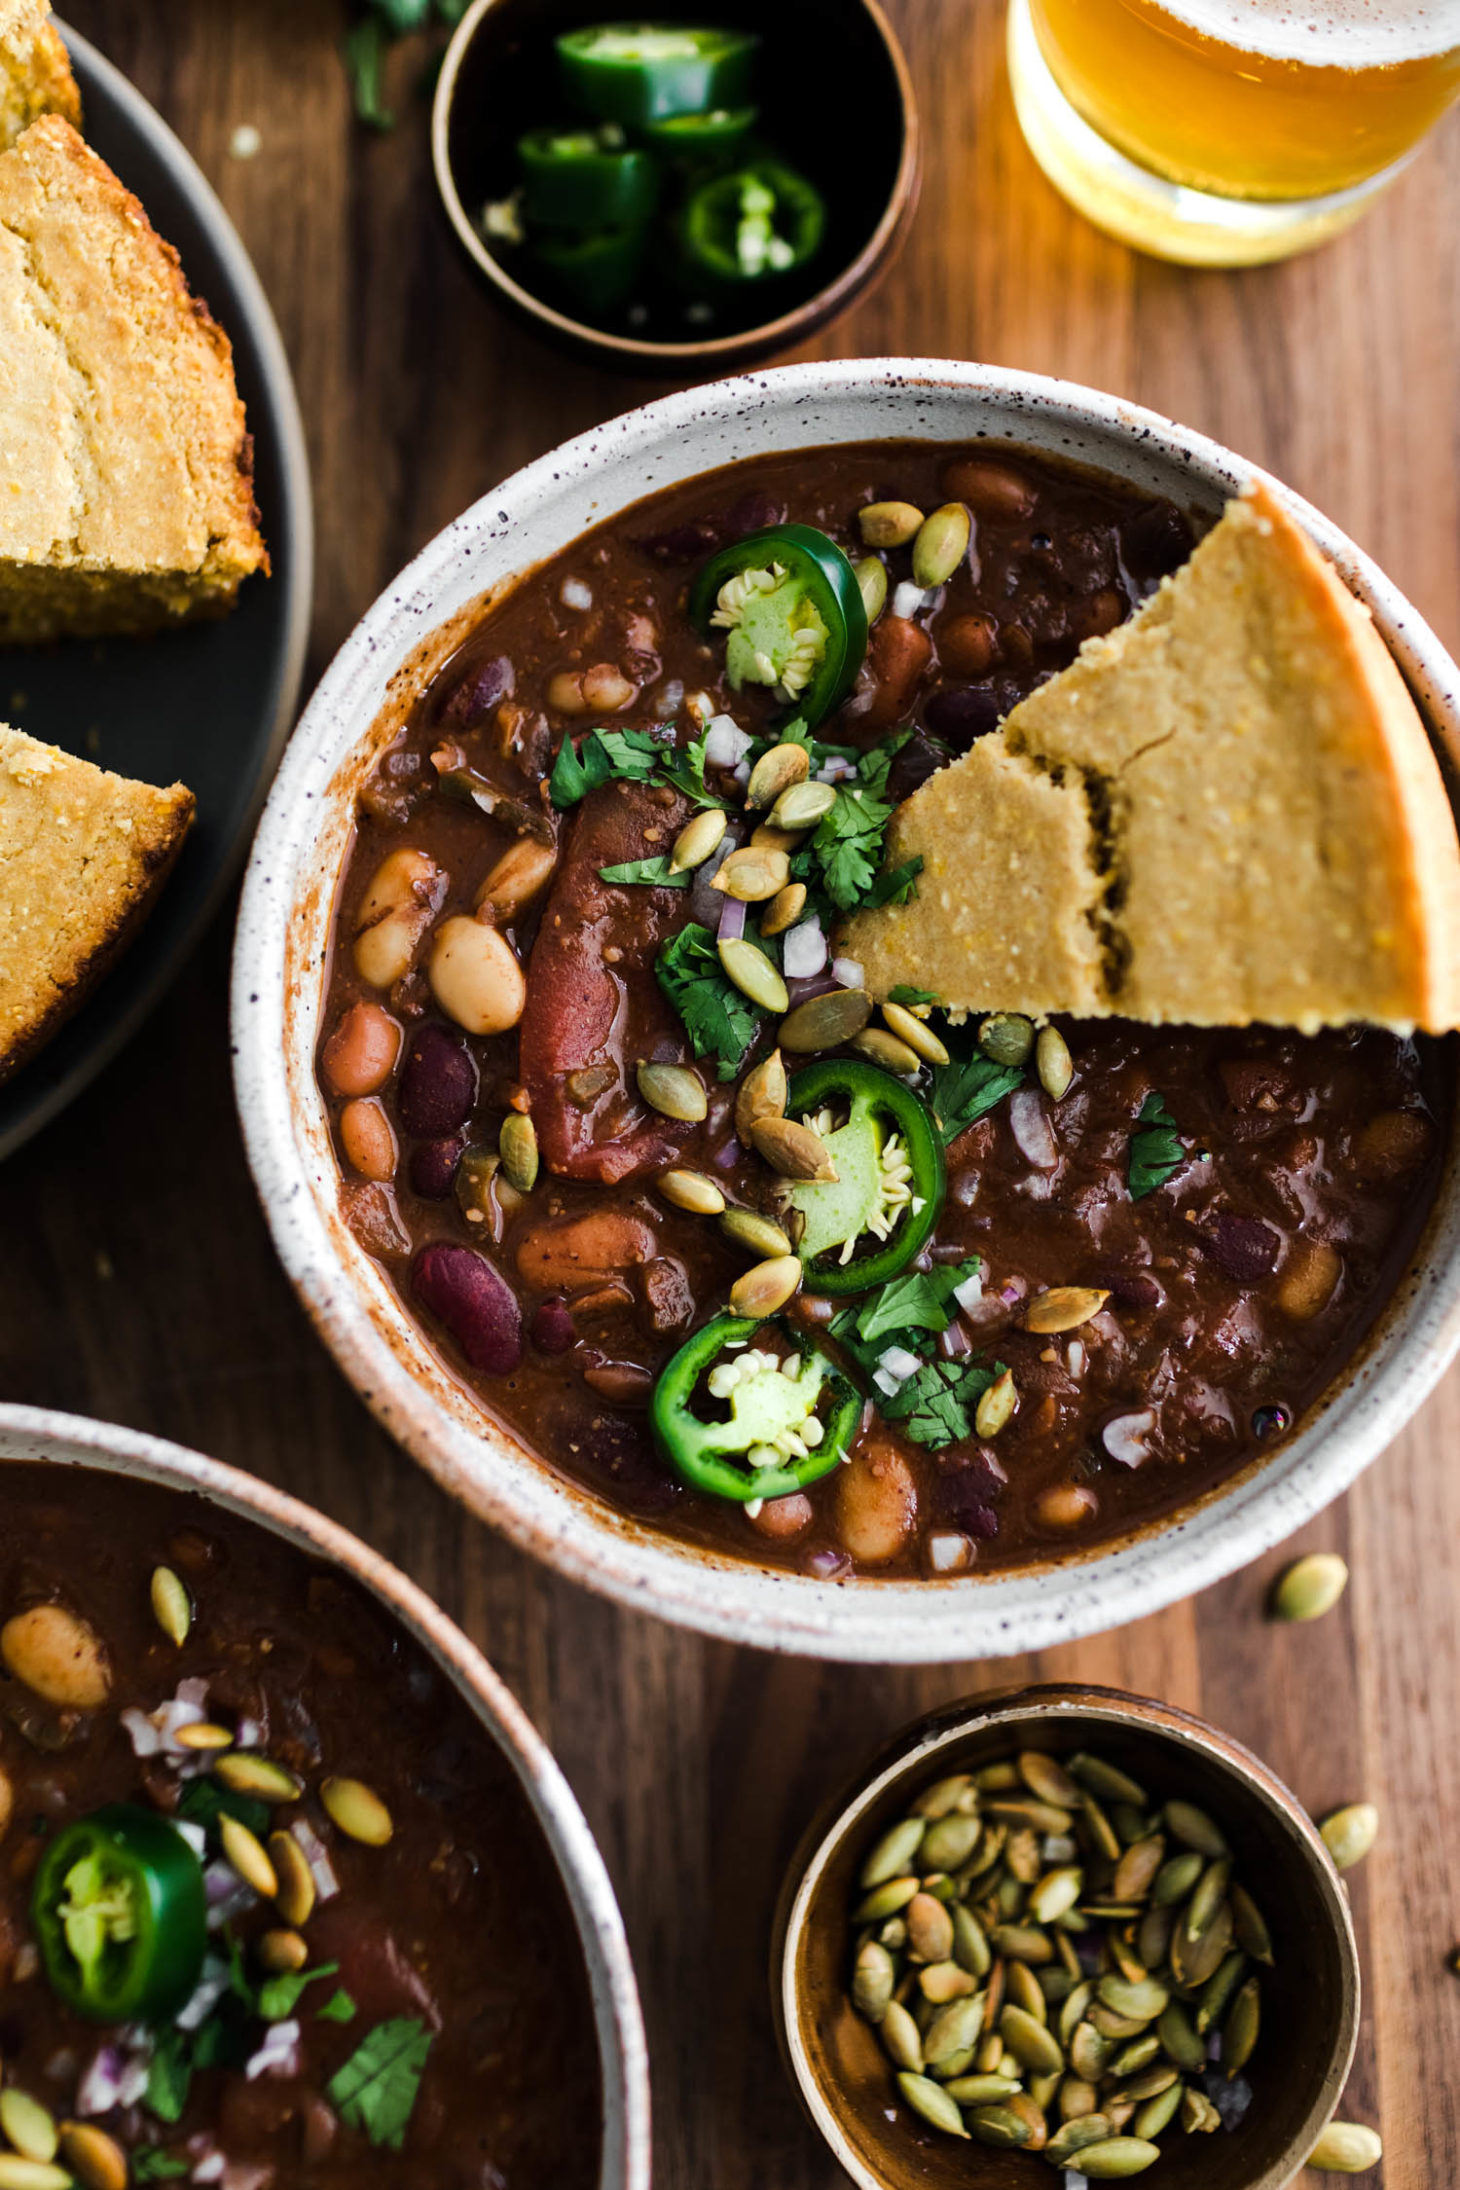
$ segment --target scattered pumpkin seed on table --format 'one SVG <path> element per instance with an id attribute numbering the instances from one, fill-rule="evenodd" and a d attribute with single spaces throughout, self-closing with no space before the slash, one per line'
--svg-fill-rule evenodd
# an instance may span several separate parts
<path id="1" fill-rule="evenodd" d="M 1101 1756 L 1026 1751 L 930 1782 L 866 1850 L 852 1893 L 849 1991 L 853 2009 L 876 2030 L 902 2102 L 920 2121 L 950 2137 L 1035 2155 L 1094 2182 L 1125 2180 L 1153 2167 L 1188 2136 L 1237 2130 L 1254 2099 L 1247 2064 L 1263 2062 L 1262 1990 L 1275 1950 L 1260 1906 L 1237 1877 L 1221 1823 L 1181 1796 L 1164 1799 Z"/>

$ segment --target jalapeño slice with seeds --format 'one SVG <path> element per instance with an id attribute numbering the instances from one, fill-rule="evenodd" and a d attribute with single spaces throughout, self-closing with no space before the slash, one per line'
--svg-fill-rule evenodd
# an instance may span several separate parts
<path id="1" fill-rule="evenodd" d="M 722 1315 L 702 1328 L 678 1350 L 659 1377 L 651 1402 L 651 1425 L 661 1454 L 688 1484 L 723 1499 L 744 1504 L 790 1495 L 824 1476 L 847 1454 L 864 1410 L 861 1395 L 821 1349 L 779 1321 Z M 789 1347 L 784 1356 L 750 1345 L 752 1338 L 771 1330 Z"/>
<path id="2" fill-rule="evenodd" d="M 576 107 L 603 120 L 637 128 L 675 116 L 745 105 L 750 92 L 752 63 L 759 40 L 756 35 L 729 29 L 688 25 L 621 22 L 595 25 L 560 35 L 555 42 L 563 86 Z"/>
<path id="3" fill-rule="evenodd" d="M 727 631 L 727 674 L 734 690 L 751 683 L 771 687 L 813 729 L 849 694 L 867 651 L 867 617 L 860 587 L 851 561 L 823 531 L 797 524 L 783 524 L 752 533 L 709 559 L 694 582 L 689 604 L 691 618 L 706 635 Z"/>
<path id="4" fill-rule="evenodd" d="M 945 1197 L 946 1167 L 941 1140 L 930 1113 L 915 1092 L 875 1066 L 831 1057 L 805 1068 L 789 1084 L 787 1116 L 813 1120 L 838 1172 L 835 1183 L 797 1182 L 787 1189 L 787 1204 L 805 1220 L 797 1249 L 805 1265 L 807 1289 L 829 1296 L 865 1291 L 898 1274 L 911 1262 L 935 1229 Z"/>
<path id="5" fill-rule="evenodd" d="M 820 191 L 803 176 L 780 161 L 763 159 L 705 181 L 688 197 L 679 222 L 681 246 L 688 270 L 699 285 L 738 288 L 799 272 L 813 259 L 821 245 L 826 229 L 826 203 Z"/>
<path id="6" fill-rule="evenodd" d="M 162 1815 L 121 1803 L 100 1810 L 58 1832 L 41 1859 L 32 1898 L 32 1918 L 46 1976 L 56 1997 L 80 2016 L 101 2023 L 159 2019 L 176 2011 L 196 1988 L 206 1944 L 206 1897 L 200 1862 L 185 1836 Z"/>

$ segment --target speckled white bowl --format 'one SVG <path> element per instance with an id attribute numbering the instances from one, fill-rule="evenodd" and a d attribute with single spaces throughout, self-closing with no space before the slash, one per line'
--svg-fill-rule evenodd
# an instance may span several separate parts
<path id="1" fill-rule="evenodd" d="M 224 1510 L 256 1523 L 315 1558 L 340 1568 L 376 1598 L 437 1664 L 510 1763 L 559 1869 L 589 1976 L 603 2090 L 603 2155 L 597 2190 L 649 2190 L 651 2169 L 649 2068 L 638 1994 L 620 1913 L 604 1863 L 573 1793 L 529 1719 L 488 1661 L 414 1583 L 349 1532 L 271 1485 L 172 1443 L 123 1428 L 49 1410 L 0 1403 L 0 1462 L 39 1461 L 55 1467 L 99 1469 L 202 1496 Z"/>
<path id="2" fill-rule="evenodd" d="M 340 1218 L 337 1169 L 314 1069 L 332 900 L 351 834 L 354 793 L 416 693 L 490 597 L 520 573 L 643 496 L 752 454 L 869 439 L 987 440 L 1081 461 L 1211 513 L 1258 473 L 1245 460 L 1157 415 L 1072 384 L 955 361 L 866 360 L 793 365 L 674 395 L 627 414 L 541 458 L 485 497 L 433 541 L 371 608 L 330 667 L 294 735 L 259 830 L 241 905 L 232 989 L 236 1084 L 247 1150 L 280 1255 L 323 1339 L 384 1426 L 457 1497 L 562 1572 L 621 1601 L 725 1639 L 873 1663 L 952 1661 L 1041 1649 L 1154 1611 L 1217 1580 L 1284 1539 L 1347 1487 L 1405 1425 L 1460 1344 L 1460 1185 L 1453 1166 L 1417 1259 L 1362 1353 L 1296 1436 L 1182 1516 L 1086 1554 L 1008 1574 L 932 1581 L 820 1583 L 687 1546 L 651 1531 L 544 1465 L 486 1419 L 419 1332 Z M 1460 766 L 1460 673 L 1418 615 L 1349 539 L 1275 481 L 1268 482 L 1374 613 L 1452 770 Z"/>

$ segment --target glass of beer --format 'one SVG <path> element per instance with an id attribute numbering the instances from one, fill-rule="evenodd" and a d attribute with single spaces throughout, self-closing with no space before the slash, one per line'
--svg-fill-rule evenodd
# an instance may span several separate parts
<path id="1" fill-rule="evenodd" d="M 1412 159 L 1421 139 L 1460 92 L 1460 0 L 1195 0 L 1011 0 L 1008 32 L 1011 81 L 1020 122 L 1032 152 L 1056 187 L 1095 223 L 1139 249 L 1187 264 L 1238 265 L 1279 258 L 1326 240 L 1352 223 Z"/>

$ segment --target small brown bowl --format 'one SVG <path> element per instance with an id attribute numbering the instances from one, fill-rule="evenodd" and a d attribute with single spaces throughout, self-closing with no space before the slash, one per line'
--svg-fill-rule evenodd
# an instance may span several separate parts
<path id="1" fill-rule="evenodd" d="M 783 2057 L 814 2123 L 854 2183 L 869 2190 L 1047 2190 L 1061 2178 L 1039 2156 L 960 2142 L 925 2126 L 901 2104 L 877 2036 L 852 2008 L 846 1990 L 854 1873 L 871 1845 L 924 1784 L 1016 1749 L 1039 1749 L 1057 1757 L 1090 1746 L 1164 1795 L 1190 1799 L 1218 1820 L 1272 1927 L 1276 1965 L 1263 1973 L 1263 2027 L 1249 2074 L 1256 2096 L 1238 2131 L 1167 2138 L 1147 2180 L 1165 2190 L 1279 2190 L 1294 2178 L 1335 2108 L 1351 2065 L 1359 2018 L 1360 1974 L 1347 1897 L 1320 1837 L 1297 1798 L 1248 1750 L 1210 1725 L 1161 1702 L 1096 1687 L 1041 1686 L 945 1707 L 898 1736 L 810 1826 L 791 1864 L 778 1907 L 771 1957 L 772 1994 Z"/>
<path id="2" fill-rule="evenodd" d="M 438 79 L 432 118 L 433 163 L 440 196 L 461 243 L 506 310 L 556 344 L 621 370 L 688 380 L 739 368 L 804 341 L 845 310 L 893 263 L 915 212 L 919 182 L 918 121 L 907 63 L 877 0 L 798 0 L 794 8 L 778 8 L 769 0 L 660 0 L 642 12 L 655 20 L 705 22 L 758 32 L 763 40 L 756 94 L 766 140 L 824 190 L 829 213 L 821 286 L 768 321 L 737 320 L 699 335 L 687 324 L 683 339 L 604 328 L 574 317 L 518 280 L 511 251 L 498 255 L 477 225 L 482 206 L 508 196 L 514 184 L 513 147 L 520 130 L 551 119 L 561 107 L 553 72 L 553 41 L 560 32 L 613 18 L 606 0 L 474 0 L 453 35 Z"/>

